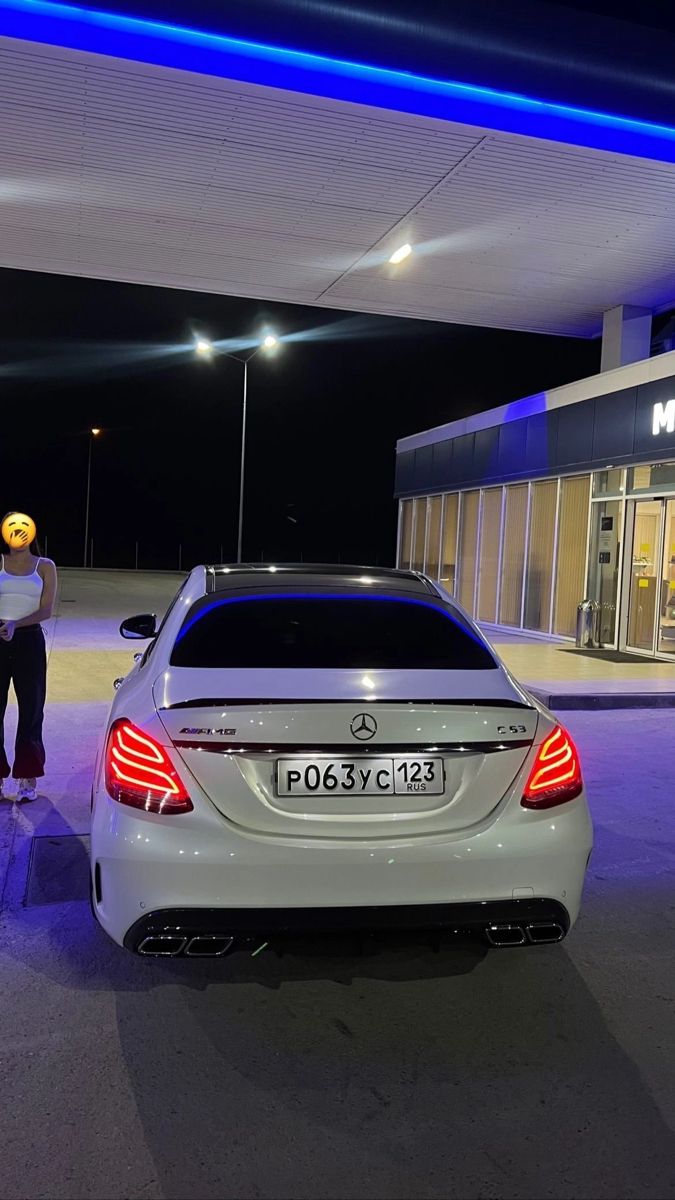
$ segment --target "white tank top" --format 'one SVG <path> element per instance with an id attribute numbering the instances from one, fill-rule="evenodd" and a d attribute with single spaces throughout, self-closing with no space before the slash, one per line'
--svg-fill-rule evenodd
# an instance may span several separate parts
<path id="1" fill-rule="evenodd" d="M 43 587 L 43 580 L 36 568 L 30 575 L 14 575 L 5 570 L 3 554 L 0 572 L 0 620 L 18 620 L 35 612 L 40 606 Z"/>

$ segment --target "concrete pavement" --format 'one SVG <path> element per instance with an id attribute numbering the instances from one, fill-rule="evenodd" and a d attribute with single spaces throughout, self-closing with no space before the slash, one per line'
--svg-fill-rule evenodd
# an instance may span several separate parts
<path id="1" fill-rule="evenodd" d="M 350 943 L 301 944 L 281 960 L 269 952 L 212 962 L 158 962 L 133 958 L 112 944 L 93 922 L 80 890 L 86 873 L 86 836 L 92 753 L 117 674 L 128 665 L 135 646 L 118 642 L 115 630 L 122 614 L 165 606 L 177 580 L 115 574 L 67 579 L 54 632 L 47 731 L 49 770 L 42 799 L 18 809 L 0 805 L 0 1097 L 0 1197 L 4 1200 L 80 1198 L 343 1198 L 675 1198 L 675 1067 L 671 1050 L 675 985 L 675 841 L 671 782 L 673 718 L 668 711 L 573 713 L 566 720 L 581 746 L 596 826 L 596 838 L 582 918 L 564 945 L 489 953 L 470 943 L 434 949 L 398 938 L 360 955 Z M 31 852 L 36 883 L 36 837 L 55 863 L 26 896 Z"/>
<path id="2" fill-rule="evenodd" d="M 635 654 L 615 657 L 619 661 L 612 661 L 613 651 L 580 651 L 568 640 L 543 638 L 529 635 L 522 631 L 493 630 L 488 631 L 491 640 L 513 674 L 529 686 L 539 699 L 549 707 L 564 709 L 582 709 L 634 707 L 675 707 L 675 661 L 655 660 Z"/>

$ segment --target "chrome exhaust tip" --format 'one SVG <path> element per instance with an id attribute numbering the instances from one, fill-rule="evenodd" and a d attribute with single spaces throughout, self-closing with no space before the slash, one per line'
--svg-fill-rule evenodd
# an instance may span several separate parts
<path id="1" fill-rule="evenodd" d="M 188 939 L 180 935 L 151 935 L 146 937 L 139 943 L 137 950 L 140 955 L 157 957 L 162 956 L 175 957 L 182 953 Z"/>
<path id="2" fill-rule="evenodd" d="M 564 930 L 560 924 L 556 922 L 541 922 L 543 923 L 530 924 L 526 925 L 525 930 L 529 941 L 533 944 L 543 944 L 560 942 L 564 938 L 565 934 Z"/>
<path id="3" fill-rule="evenodd" d="M 502 924 L 500 925 L 491 925 L 486 927 L 485 934 L 489 943 L 494 947 L 498 947 L 517 946 L 525 944 L 526 940 L 525 932 L 520 925 Z"/>
<path id="4" fill-rule="evenodd" d="M 185 950 L 185 955 L 189 957 L 222 957 L 230 950 L 234 943 L 234 937 L 223 935 L 199 935 L 190 939 Z"/>

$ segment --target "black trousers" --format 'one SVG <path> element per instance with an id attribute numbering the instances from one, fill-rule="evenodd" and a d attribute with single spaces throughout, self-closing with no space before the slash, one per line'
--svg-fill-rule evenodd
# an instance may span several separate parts
<path id="1" fill-rule="evenodd" d="M 36 778 L 44 775 L 45 753 L 42 737 L 42 731 L 46 693 L 46 655 L 44 634 L 40 625 L 17 628 L 11 641 L 0 640 L 0 778 L 7 778 L 11 771 L 5 750 L 3 725 L 10 683 L 13 683 L 18 705 L 18 719 L 13 770 L 14 778 Z"/>

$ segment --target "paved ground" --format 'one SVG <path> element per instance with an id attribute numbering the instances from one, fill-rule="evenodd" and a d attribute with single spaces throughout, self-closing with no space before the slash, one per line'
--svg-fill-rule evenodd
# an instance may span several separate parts
<path id="1" fill-rule="evenodd" d="M 350 945 L 303 945 L 281 960 L 269 953 L 211 964 L 136 960 L 111 944 L 93 923 L 82 896 L 87 844 L 71 837 L 87 832 L 91 752 L 111 695 L 110 680 L 128 665 L 133 646 L 116 651 L 118 618 L 127 611 L 160 610 L 176 585 L 173 577 L 71 574 L 66 579 L 53 641 L 47 734 L 50 770 L 43 798 L 19 810 L 0 807 L 0 1098 L 0 1197 L 4 1200 L 55 1198 L 393 1198 L 675 1197 L 675 1065 L 672 1050 L 675 983 L 675 847 L 672 773 L 673 717 L 668 711 L 568 714 L 584 755 L 597 838 L 582 919 L 563 946 L 488 953 L 475 944 L 433 949 L 399 941 L 360 957 Z M 25 904 L 30 849 L 35 854 L 29 903 Z M 40 872 L 50 853 L 58 868 Z"/>
<path id="2" fill-rule="evenodd" d="M 609 695 L 637 693 L 675 693 L 675 662 L 657 661 L 635 655 L 620 662 L 612 662 L 598 654 L 577 652 L 570 641 L 535 639 L 520 632 L 491 631 L 489 636 L 510 669 L 519 679 L 532 685 L 539 694 L 552 693 Z"/>

